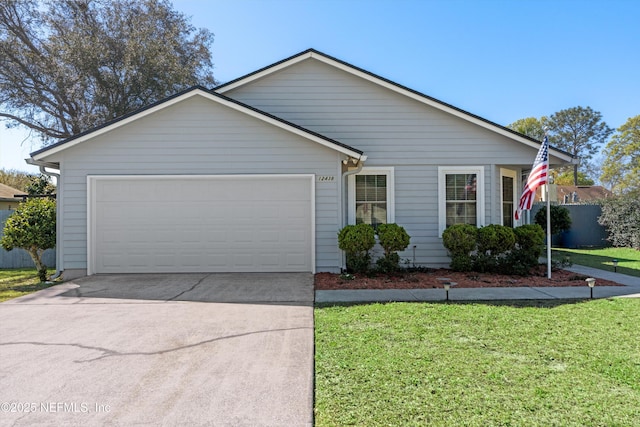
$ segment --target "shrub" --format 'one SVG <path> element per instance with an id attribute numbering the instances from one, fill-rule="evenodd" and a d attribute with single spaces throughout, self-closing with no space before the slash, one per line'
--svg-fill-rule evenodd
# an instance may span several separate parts
<path id="1" fill-rule="evenodd" d="M 494 224 L 480 228 L 477 232 L 477 254 L 473 256 L 474 264 L 474 270 L 481 272 L 494 272 L 500 269 L 501 261 L 508 252 L 514 249 L 515 243 L 515 235 L 511 228 L 505 226 Z"/>
<path id="2" fill-rule="evenodd" d="M 602 209 L 602 215 L 598 218 L 598 223 L 606 227 L 608 235 L 608 239 L 614 246 L 621 247 L 630 247 L 640 251 L 640 200 L 629 195 L 601 201 Z"/>
<path id="3" fill-rule="evenodd" d="M 379 242 L 387 255 L 396 252 L 405 250 L 408 246 L 410 241 L 410 237 L 404 228 L 396 224 L 382 224 L 378 225 L 377 232 L 379 238 Z"/>
<path id="4" fill-rule="evenodd" d="M 537 261 L 542 254 L 545 241 L 545 233 L 542 227 L 537 224 L 531 224 L 527 225 L 523 225 L 515 228 L 514 233 L 517 245 L 520 251 L 523 251 L 529 254 Z"/>
<path id="5" fill-rule="evenodd" d="M 571 222 L 570 213 L 568 209 L 564 207 L 556 205 L 550 205 L 551 222 L 551 234 L 555 235 L 571 228 Z M 546 232 L 547 225 L 546 206 L 537 212 L 534 218 L 535 223 L 541 226 L 544 232 Z"/>
<path id="6" fill-rule="evenodd" d="M 410 237 L 404 228 L 396 224 L 380 224 L 377 229 L 377 232 L 380 244 L 384 250 L 384 256 L 380 258 L 376 261 L 377 266 L 380 271 L 387 273 L 396 271 L 400 269 L 399 262 L 400 262 L 400 258 L 397 252 L 405 250 L 409 244 L 410 240 Z"/>
<path id="7" fill-rule="evenodd" d="M 458 271 L 497 272 L 507 274 L 528 275 L 537 264 L 543 248 L 545 236 L 544 232 L 539 225 L 527 225 L 518 227 L 514 229 L 499 225 L 490 225 L 479 229 L 470 225 L 459 224 L 447 228 L 443 234 L 443 242 L 451 257 L 451 270 Z"/>
<path id="8" fill-rule="evenodd" d="M 525 276 L 531 274 L 531 269 L 539 264 L 539 258 L 542 253 L 545 238 L 545 234 L 540 225 L 535 224 L 531 225 L 524 225 L 511 230 L 514 238 L 512 248 L 497 259 L 495 271 L 507 274 L 512 274 Z"/>
<path id="9" fill-rule="evenodd" d="M 4 228 L 4 235 L 0 241 L 0 246 L 9 251 L 15 248 L 21 248 L 27 251 L 31 257 L 37 269 L 40 281 L 46 281 L 47 266 L 42 261 L 42 255 L 46 249 L 55 248 L 56 238 L 56 203 L 53 199 L 45 198 L 32 198 L 20 204 L 14 213 L 7 218 Z"/>
<path id="10" fill-rule="evenodd" d="M 477 252 L 474 258 L 474 270 L 483 273 L 489 271 L 499 271 L 502 258 L 504 258 L 505 253 L 513 249 L 516 239 L 511 228 L 496 224 L 491 224 L 478 229 L 477 248 Z"/>
<path id="11" fill-rule="evenodd" d="M 513 230 L 516 241 L 515 248 L 509 253 L 504 258 L 499 265 L 500 270 L 512 274 L 525 276 L 530 274 L 532 268 L 539 264 L 539 258 L 543 251 L 545 236 L 543 229 L 537 224 L 530 224 L 517 227 Z"/>
<path id="12" fill-rule="evenodd" d="M 512 228 L 496 224 L 493 224 L 480 228 L 477 235 L 477 241 L 478 251 L 481 253 L 486 253 L 488 252 L 494 255 L 498 255 L 510 251 L 514 247 L 516 240 L 514 232 Z"/>
<path id="13" fill-rule="evenodd" d="M 450 267 L 453 271 L 461 272 L 465 272 L 474 271 L 475 267 L 474 259 L 468 255 L 452 255 L 452 259 Z"/>
<path id="14" fill-rule="evenodd" d="M 474 261 L 471 254 L 476 250 L 478 229 L 475 226 L 467 224 L 455 224 L 445 229 L 442 236 L 443 240 L 443 244 L 449 253 L 452 260 L 450 267 L 455 271 L 472 271 L 474 268 Z"/>
<path id="15" fill-rule="evenodd" d="M 464 255 L 468 255 L 476 249 L 476 241 L 478 230 L 476 227 L 468 224 L 456 224 L 445 229 L 442 236 L 444 245 L 452 257 Z"/>
<path id="16" fill-rule="evenodd" d="M 346 251 L 347 270 L 358 273 L 365 273 L 368 271 L 371 261 L 369 252 L 375 244 L 375 233 L 373 227 L 368 224 L 359 224 L 355 225 L 348 225 L 339 231 L 338 236 L 339 249 Z"/>

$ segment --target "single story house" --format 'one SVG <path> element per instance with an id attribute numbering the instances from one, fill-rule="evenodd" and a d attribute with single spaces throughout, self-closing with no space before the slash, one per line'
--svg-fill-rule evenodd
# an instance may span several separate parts
<path id="1" fill-rule="evenodd" d="M 410 246 L 400 257 L 418 265 L 445 266 L 450 262 L 440 236 L 449 224 L 466 222 L 480 226 L 495 223 L 514 226 L 513 213 L 524 176 L 535 158 L 540 142 L 323 53 L 310 49 L 214 88 L 194 87 L 103 125 L 32 153 L 29 162 L 58 172 L 58 265 L 67 278 L 103 273 L 182 272 L 338 272 L 344 265 L 344 255 L 338 248 L 337 233 L 344 225 L 356 223 L 398 223 L 412 236 Z M 549 163 L 556 165 L 572 162 L 572 155 L 552 148 Z"/>
<path id="2" fill-rule="evenodd" d="M 27 193 L 4 184 L 0 183 L 0 210 L 15 210 L 19 204 L 22 200 L 22 197 L 18 197 L 21 195 L 26 195 Z"/>

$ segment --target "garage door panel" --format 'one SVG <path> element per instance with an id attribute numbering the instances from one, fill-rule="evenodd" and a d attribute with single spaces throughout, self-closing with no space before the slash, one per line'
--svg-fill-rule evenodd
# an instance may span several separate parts
<path id="1" fill-rule="evenodd" d="M 95 182 L 90 197 L 93 212 L 90 216 L 92 235 L 92 272 L 102 273 L 129 272 L 166 272 L 313 271 L 313 180 L 308 176 L 210 177 L 154 177 L 157 179 L 133 177 L 94 177 Z"/>

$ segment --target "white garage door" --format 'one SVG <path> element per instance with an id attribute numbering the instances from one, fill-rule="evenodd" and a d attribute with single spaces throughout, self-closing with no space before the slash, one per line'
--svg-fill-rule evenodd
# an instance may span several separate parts
<path id="1" fill-rule="evenodd" d="M 314 268 L 314 208 L 313 177 L 309 175 L 253 175 L 241 176 L 89 176 L 89 273 L 196 272 L 312 272 Z"/>

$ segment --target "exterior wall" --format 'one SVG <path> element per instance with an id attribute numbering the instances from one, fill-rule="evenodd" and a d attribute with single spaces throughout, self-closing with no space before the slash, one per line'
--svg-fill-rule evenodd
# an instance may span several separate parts
<path id="1" fill-rule="evenodd" d="M 316 181 L 316 271 L 337 271 L 342 260 L 337 245 L 337 234 L 340 224 L 340 185 L 341 156 L 335 151 L 199 96 L 195 96 L 90 140 L 51 156 L 47 160 L 60 162 L 62 171 L 59 190 L 62 194 L 63 248 L 63 268 L 76 277 L 87 268 L 87 175 L 150 175 L 157 174 L 180 175 L 260 174 L 313 174 L 334 177 L 333 181 Z M 172 195 L 167 193 L 167 203 L 171 203 Z"/>
<path id="2" fill-rule="evenodd" d="M 449 259 L 442 245 L 438 230 L 438 166 L 484 166 L 485 200 L 484 224 L 500 223 L 500 167 L 513 170 L 520 176 L 521 169 L 530 167 L 536 154 L 535 149 L 382 87 L 314 59 L 310 59 L 224 93 L 229 96 L 364 151 L 368 158 L 365 167 L 393 166 L 395 170 L 395 221 L 406 228 L 411 237 L 411 245 L 401 258 L 413 260 L 414 250 L 417 263 L 437 266 L 448 265 Z"/>

